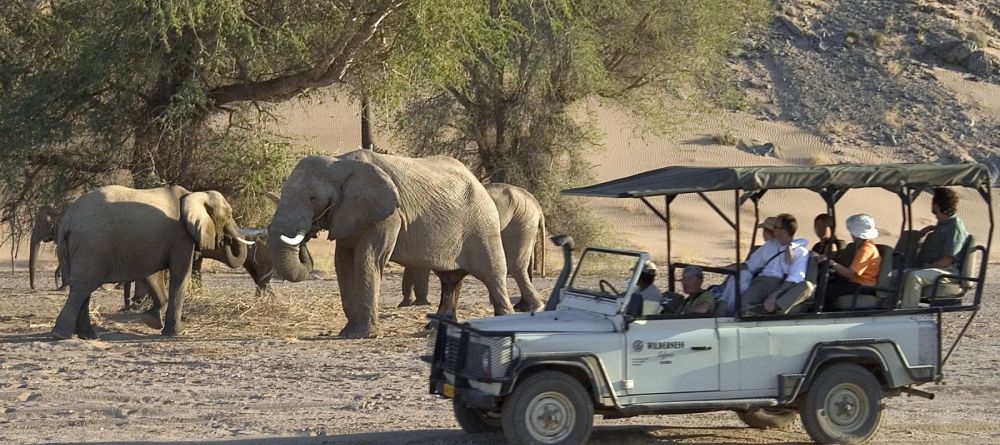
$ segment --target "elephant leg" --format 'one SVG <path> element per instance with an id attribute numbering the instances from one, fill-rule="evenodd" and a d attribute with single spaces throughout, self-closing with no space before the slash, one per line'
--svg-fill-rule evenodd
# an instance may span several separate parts
<path id="1" fill-rule="evenodd" d="M 159 271 L 143 279 L 141 283 L 137 282 L 135 286 L 136 292 L 136 297 L 139 298 L 140 294 L 144 294 L 148 297 L 152 297 L 152 302 L 151 307 L 142 314 L 142 321 L 148 326 L 155 329 L 163 329 L 163 320 L 167 306 L 166 271 Z"/>
<path id="2" fill-rule="evenodd" d="M 511 274 L 518 286 L 521 296 L 520 300 L 514 307 L 515 310 L 523 312 L 536 311 L 541 310 L 544 306 L 539 297 L 537 291 L 532 284 L 530 276 L 530 267 L 523 267 L 516 269 L 510 269 Z"/>
<path id="3" fill-rule="evenodd" d="M 133 282 L 129 281 L 125 281 L 122 285 L 124 304 L 121 311 L 128 311 L 134 309 L 135 305 L 135 301 L 132 297 Z"/>
<path id="4" fill-rule="evenodd" d="M 58 264 L 54 272 L 54 281 L 58 291 L 65 291 L 68 287 L 68 282 L 63 279 L 61 271 L 61 266 Z"/>
<path id="5" fill-rule="evenodd" d="M 451 271 L 447 272 L 436 272 L 441 282 L 441 297 L 438 309 L 437 314 L 453 320 L 457 320 L 457 307 L 462 283 L 468 272 L 462 271 Z"/>
<path id="6" fill-rule="evenodd" d="M 89 295 L 83 303 L 78 313 L 78 316 L 74 333 L 81 339 L 88 340 L 92 340 L 99 339 L 93 327 L 89 311 L 89 307 L 91 299 Z"/>
<path id="7" fill-rule="evenodd" d="M 409 267 L 405 267 L 403 277 L 403 300 L 398 307 L 404 307 L 414 305 L 429 305 L 428 294 L 430 271 Z"/>
<path id="8" fill-rule="evenodd" d="M 490 300 L 494 308 L 494 314 L 499 315 L 512 314 L 514 310 L 510 302 L 507 291 L 506 282 L 506 268 L 502 268 L 502 274 L 495 270 L 473 271 L 469 271 L 470 274 L 484 283 L 489 292 Z"/>
<path id="9" fill-rule="evenodd" d="M 192 269 L 193 245 L 175 248 L 170 257 L 169 280 L 169 292 L 162 332 L 162 336 L 174 336 L 183 331 L 181 326 L 184 300 L 190 287 Z"/>
<path id="10" fill-rule="evenodd" d="M 405 266 L 402 279 L 402 299 L 398 307 L 407 307 L 412 305 L 414 300 L 413 291 L 415 277 L 418 273 L 415 268 Z"/>
<path id="11" fill-rule="evenodd" d="M 355 249 L 344 247 L 337 245 L 335 253 L 335 265 L 341 297 L 342 305 L 348 322 L 338 335 L 350 338 L 362 338 L 368 336 L 362 334 L 370 324 L 369 314 L 358 303 L 360 290 L 357 284 L 359 278 L 356 272 Z"/>
<path id="12" fill-rule="evenodd" d="M 347 325 L 340 331 L 340 336 L 347 338 L 371 338 L 380 336 L 378 320 L 378 306 L 383 270 L 392 254 L 399 231 L 400 223 L 398 219 L 390 218 L 376 224 L 369 236 L 359 239 L 353 250 L 354 279 L 351 284 L 353 295 L 348 298 L 342 298 L 345 313 L 348 319 Z"/>
<path id="13" fill-rule="evenodd" d="M 91 293 L 99 287 L 99 283 L 95 283 L 81 284 L 70 286 L 69 296 L 67 300 L 56 319 L 52 334 L 58 339 L 68 339 L 78 332 L 77 325 L 81 320 L 81 317 L 85 317 L 89 325 L 89 301 Z"/>

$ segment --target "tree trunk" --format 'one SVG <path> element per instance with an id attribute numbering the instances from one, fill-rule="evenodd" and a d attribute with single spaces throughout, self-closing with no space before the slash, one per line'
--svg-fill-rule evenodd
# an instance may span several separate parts
<path id="1" fill-rule="evenodd" d="M 361 131 L 362 149 L 374 150 L 374 146 L 371 133 L 371 109 L 367 94 L 363 94 L 361 100 Z"/>

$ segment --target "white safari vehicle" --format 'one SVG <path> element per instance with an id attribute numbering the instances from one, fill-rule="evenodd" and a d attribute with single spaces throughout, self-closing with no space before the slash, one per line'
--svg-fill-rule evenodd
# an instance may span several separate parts
<path id="1" fill-rule="evenodd" d="M 865 443 L 879 430 L 883 398 L 906 394 L 934 398 L 915 386 L 944 379 L 942 369 L 962 334 L 942 354 L 941 325 L 952 311 L 972 312 L 961 333 L 967 329 L 981 302 L 988 244 L 982 247 L 970 236 L 957 272 L 939 279 L 915 307 L 900 307 L 900 295 L 888 271 L 902 272 L 908 261 L 908 246 L 878 246 L 883 258 L 878 287 L 863 288 L 831 308 L 823 307 L 827 268 L 815 266 L 808 279 L 815 281 L 816 293 L 799 314 L 762 316 L 713 316 L 645 314 L 628 305 L 647 253 L 587 247 L 572 272 L 572 239 L 556 237 L 567 260 L 545 311 L 480 319 L 461 323 L 438 318 L 430 374 L 430 393 L 452 399 L 457 422 L 468 433 L 503 431 L 510 444 L 581 444 L 589 438 L 595 413 L 607 418 L 733 410 L 749 427 L 783 428 L 799 417 L 812 440 L 821 443 Z M 849 190 L 875 186 L 896 193 L 902 200 L 902 232 L 912 228 L 911 204 L 919 193 L 940 186 L 963 186 L 978 190 L 991 209 L 989 173 L 983 165 L 892 165 L 864 166 L 715 168 L 669 167 L 563 193 L 574 195 L 639 198 L 666 223 L 668 263 L 670 254 L 670 204 L 678 194 L 696 193 L 726 219 L 736 232 L 736 267 L 740 264 L 740 207 L 752 201 L 756 224 L 758 202 L 767 190 L 801 188 L 815 191 L 826 202 L 828 214 L 834 215 L 836 202 Z M 727 215 L 705 192 L 732 190 L 733 216 Z M 670 262 L 668 287 L 673 291 L 676 269 L 685 264 Z M 646 198 L 665 196 L 662 212 Z M 733 269 L 704 268 L 708 272 L 725 275 Z"/>

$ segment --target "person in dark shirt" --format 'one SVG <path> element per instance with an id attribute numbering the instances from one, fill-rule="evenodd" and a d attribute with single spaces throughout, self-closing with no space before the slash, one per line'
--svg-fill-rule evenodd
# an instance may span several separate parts
<path id="1" fill-rule="evenodd" d="M 920 249 L 918 256 L 918 268 L 909 270 L 905 273 L 901 308 L 917 307 L 923 288 L 932 285 L 938 276 L 944 274 L 957 274 L 968 233 L 961 219 L 956 216 L 958 197 L 953 190 L 941 187 L 935 189 L 932 201 L 932 212 L 937 220 L 937 224 L 923 228 L 919 233 L 920 238 L 927 237 Z"/>
<path id="2" fill-rule="evenodd" d="M 824 255 L 830 257 L 844 249 L 845 245 L 844 241 L 838 239 L 833 228 L 832 218 L 830 214 L 823 213 L 817 215 L 814 219 L 814 230 L 819 240 L 812 248 L 812 251 L 820 255 Z"/>

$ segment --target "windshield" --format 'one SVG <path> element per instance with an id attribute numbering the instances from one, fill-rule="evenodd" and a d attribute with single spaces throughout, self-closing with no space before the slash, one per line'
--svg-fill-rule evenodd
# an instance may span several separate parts
<path id="1" fill-rule="evenodd" d="M 569 287 L 570 292 L 579 292 L 604 297 L 619 297 L 624 296 L 636 276 L 636 267 L 640 260 L 640 255 L 621 252 L 615 252 L 593 249 L 587 249 L 581 259 Z"/>

